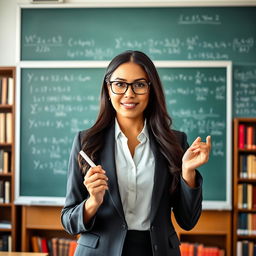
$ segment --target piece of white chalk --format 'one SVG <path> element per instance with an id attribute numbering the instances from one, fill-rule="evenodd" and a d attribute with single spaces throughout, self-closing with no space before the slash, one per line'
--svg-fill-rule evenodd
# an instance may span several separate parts
<path id="1" fill-rule="evenodd" d="M 87 155 L 82 149 L 79 153 L 80 153 L 80 154 L 91 167 L 96 167 L 96 165 L 94 163 Z"/>

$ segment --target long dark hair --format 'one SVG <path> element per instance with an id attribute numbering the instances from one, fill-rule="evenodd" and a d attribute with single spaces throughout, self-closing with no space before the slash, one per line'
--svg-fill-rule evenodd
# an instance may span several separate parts
<path id="1" fill-rule="evenodd" d="M 96 122 L 91 128 L 86 131 L 86 135 L 83 139 L 82 144 L 82 149 L 90 156 L 92 160 L 96 160 L 104 139 L 105 131 L 114 124 L 116 113 L 109 98 L 107 83 L 113 73 L 122 63 L 133 62 L 141 66 L 146 73 L 150 82 L 150 92 L 148 104 L 144 112 L 144 116 L 147 120 L 148 129 L 153 135 L 155 140 L 159 147 L 160 151 L 167 161 L 172 177 L 172 181 L 170 185 L 170 191 L 173 193 L 176 187 L 181 170 L 182 159 L 183 151 L 181 147 L 177 142 L 176 137 L 171 129 L 172 120 L 167 111 L 163 89 L 158 73 L 153 63 L 147 55 L 139 51 L 125 51 L 114 58 L 107 67 L 102 84 L 100 100 L 100 110 Z M 81 168 L 84 163 L 80 155 L 79 154 L 78 159 Z M 83 171 L 89 170 L 89 166 L 85 165 Z"/>

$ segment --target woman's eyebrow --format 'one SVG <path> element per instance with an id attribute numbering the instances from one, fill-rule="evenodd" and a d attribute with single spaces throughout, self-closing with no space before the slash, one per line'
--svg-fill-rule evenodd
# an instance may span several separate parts
<path id="1" fill-rule="evenodd" d="M 118 78 L 113 79 L 115 80 L 117 80 L 128 81 L 126 79 L 117 77 Z M 136 79 L 132 81 L 135 81 L 146 80 L 146 78 L 138 78 Z"/>

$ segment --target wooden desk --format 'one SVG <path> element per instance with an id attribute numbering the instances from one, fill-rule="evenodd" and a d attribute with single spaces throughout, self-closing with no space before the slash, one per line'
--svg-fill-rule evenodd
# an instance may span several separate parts
<path id="1" fill-rule="evenodd" d="M 48 254 L 46 253 L 37 253 L 21 252 L 0 252 L 0 256 L 48 256 Z"/>

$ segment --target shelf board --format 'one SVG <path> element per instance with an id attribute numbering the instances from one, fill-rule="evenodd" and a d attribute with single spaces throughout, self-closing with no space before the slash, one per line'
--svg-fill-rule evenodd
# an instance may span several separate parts
<path id="1" fill-rule="evenodd" d="M 0 173 L 0 177 L 11 177 L 12 176 L 12 172 L 8 173 Z"/>
<path id="2" fill-rule="evenodd" d="M 0 110 L 12 110 L 13 106 L 13 105 L 4 104 L 0 104 Z"/>
<path id="3" fill-rule="evenodd" d="M 234 119 L 240 123 L 255 123 L 255 118 L 236 118 Z"/>
<path id="4" fill-rule="evenodd" d="M 0 232 L 11 232 L 12 230 L 13 229 L 1 228 L 0 227 Z"/>
<path id="5" fill-rule="evenodd" d="M 237 235 L 238 240 L 256 240 L 256 235 Z"/>
<path id="6" fill-rule="evenodd" d="M 238 212 L 245 213 L 256 213 L 256 209 L 237 209 Z"/>
<path id="7" fill-rule="evenodd" d="M 12 143 L 0 143 L 0 147 L 11 147 L 12 145 Z"/>
<path id="8" fill-rule="evenodd" d="M 0 207 L 11 207 L 12 205 L 12 203 L 0 203 Z"/>
<path id="9" fill-rule="evenodd" d="M 26 227 L 26 229 L 33 230 L 45 230 L 60 231 L 67 232 L 63 229 L 65 228 L 61 228 L 57 226 L 39 225 L 35 226 L 37 225 L 30 225 Z"/>
<path id="10" fill-rule="evenodd" d="M 241 153 L 256 153 L 256 149 L 238 149 L 238 152 Z"/>
<path id="11" fill-rule="evenodd" d="M 181 231 L 180 230 L 179 235 L 192 235 L 190 236 L 198 235 L 207 236 L 211 235 L 216 236 L 227 236 L 227 232 L 221 231 L 217 231 L 219 230 L 215 231 L 211 230 L 212 231 L 208 231 L 202 232 L 203 231 L 198 231 L 191 233 L 188 231 Z"/>
<path id="12" fill-rule="evenodd" d="M 256 182 L 256 178 L 238 178 L 238 183 L 255 183 Z"/>

